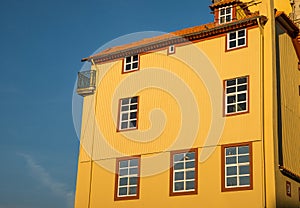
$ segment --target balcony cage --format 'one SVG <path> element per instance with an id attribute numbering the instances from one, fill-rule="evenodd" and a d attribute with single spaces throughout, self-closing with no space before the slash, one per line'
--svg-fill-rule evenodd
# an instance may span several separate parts
<path id="1" fill-rule="evenodd" d="M 88 71 L 84 71 L 78 72 L 77 90 L 77 93 L 82 96 L 86 96 L 89 95 L 94 94 L 96 87 L 96 71 L 94 70 L 90 70 Z"/>

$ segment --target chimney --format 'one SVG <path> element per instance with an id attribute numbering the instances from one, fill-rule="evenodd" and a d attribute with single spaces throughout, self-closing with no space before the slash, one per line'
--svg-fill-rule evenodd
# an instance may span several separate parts
<path id="1" fill-rule="evenodd" d="M 212 0 L 212 4 L 217 3 L 223 0 Z"/>

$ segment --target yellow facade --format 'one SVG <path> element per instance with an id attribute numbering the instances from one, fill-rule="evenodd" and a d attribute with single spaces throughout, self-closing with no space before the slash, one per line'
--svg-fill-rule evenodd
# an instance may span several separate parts
<path id="1" fill-rule="evenodd" d="M 86 208 L 107 207 L 112 208 L 169 207 L 176 208 L 189 206 L 214 207 L 300 207 L 300 183 L 282 174 L 279 168 L 279 153 L 278 108 L 282 109 L 282 150 L 286 168 L 292 172 L 300 174 L 300 160 L 295 160 L 295 155 L 299 154 L 300 144 L 299 132 L 300 98 L 299 94 L 300 77 L 298 68 L 298 59 L 290 37 L 284 29 L 275 22 L 274 7 L 289 12 L 288 1 L 268 1 L 264 0 L 257 8 L 268 18 L 268 22 L 247 27 L 247 46 L 233 50 L 227 50 L 227 33 L 222 34 L 198 41 L 175 45 L 177 51 L 173 54 L 168 54 L 166 47 L 150 52 L 139 54 L 139 70 L 128 73 L 121 73 L 124 66 L 123 58 L 93 65 L 92 69 L 97 71 L 96 93 L 84 97 L 81 137 L 81 145 L 78 163 L 78 170 L 75 205 L 76 208 Z M 246 144 L 252 144 L 251 186 L 248 190 L 223 191 L 222 186 L 222 156 L 222 149 L 225 145 Z M 170 196 L 170 161 L 172 152 L 192 148 L 198 149 L 198 161 L 197 194 Z M 116 200 L 116 164 L 118 159 L 127 156 L 140 156 L 140 178 L 138 199 Z M 228 116 L 224 116 L 224 85 L 226 80 L 245 76 L 248 78 L 248 111 L 241 114 Z M 119 119 L 120 99 L 138 96 L 138 129 L 127 131 L 118 131 Z M 286 181 L 291 183 L 291 197 L 286 194 Z M 278 106 L 278 88 L 281 92 L 282 106 Z M 279 88 L 278 75 L 281 79 Z"/>

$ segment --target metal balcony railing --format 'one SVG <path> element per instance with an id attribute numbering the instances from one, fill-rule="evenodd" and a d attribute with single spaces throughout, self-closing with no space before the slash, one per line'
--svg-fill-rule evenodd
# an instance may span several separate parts
<path id="1" fill-rule="evenodd" d="M 88 71 L 84 71 L 78 72 L 77 90 L 77 93 L 82 96 L 90 95 L 94 93 L 96 88 L 96 71 L 94 70 L 90 70 Z"/>

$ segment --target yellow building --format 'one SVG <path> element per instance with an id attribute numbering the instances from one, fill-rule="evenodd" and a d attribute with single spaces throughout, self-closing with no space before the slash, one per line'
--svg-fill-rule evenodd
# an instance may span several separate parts
<path id="1" fill-rule="evenodd" d="M 232 208 L 285 207 L 300 207 L 300 73 L 299 69 L 300 47 L 297 37 L 299 30 L 288 15 L 293 11 L 289 0 L 268 0 L 256 1 L 223 0 L 214 2 L 210 7 L 214 14 L 214 22 L 177 31 L 171 33 L 108 49 L 84 59 L 92 63 L 91 71 L 79 73 L 77 92 L 84 97 L 80 149 L 75 204 L 75 208 L 135 208 L 166 207 L 176 208 L 187 207 L 228 207 Z"/>

